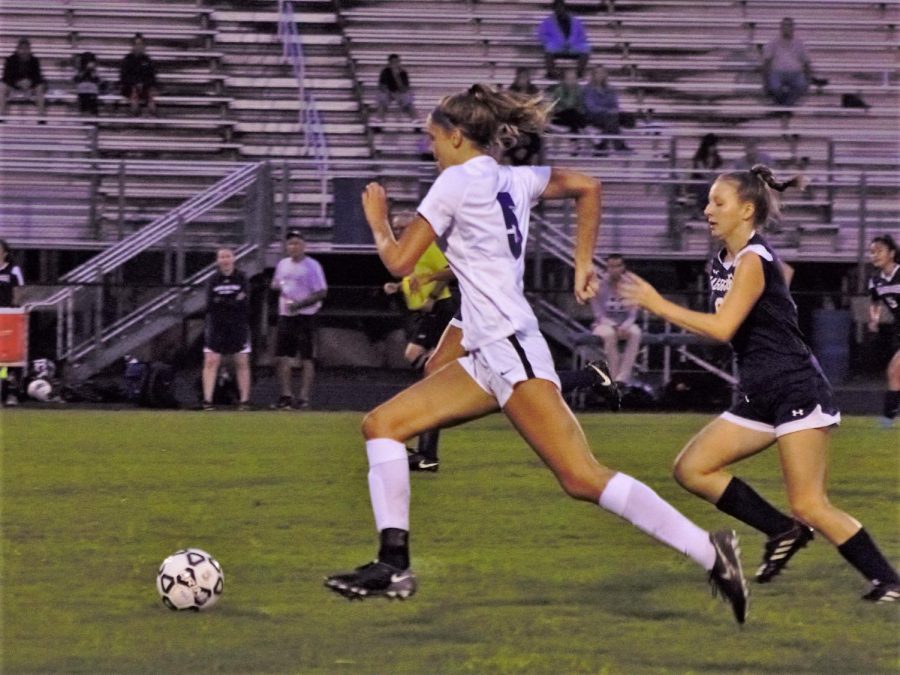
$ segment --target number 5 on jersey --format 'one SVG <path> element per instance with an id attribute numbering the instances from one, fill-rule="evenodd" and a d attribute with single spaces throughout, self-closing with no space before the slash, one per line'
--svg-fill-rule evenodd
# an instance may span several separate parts
<path id="1" fill-rule="evenodd" d="M 515 258 L 520 258 L 522 251 L 522 245 L 523 239 L 515 212 L 515 205 L 509 193 L 505 192 L 500 192 L 497 196 L 497 200 L 501 207 L 505 223 L 508 242 L 510 250 Z"/>

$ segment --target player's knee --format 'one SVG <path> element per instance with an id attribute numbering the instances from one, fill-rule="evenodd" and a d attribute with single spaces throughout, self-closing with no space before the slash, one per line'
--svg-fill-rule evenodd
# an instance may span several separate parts
<path id="1" fill-rule="evenodd" d="M 819 495 L 799 495 L 790 498 L 790 509 L 793 516 L 797 519 L 815 528 L 820 521 L 828 506 L 827 499 Z"/>
<path id="2" fill-rule="evenodd" d="M 393 438 L 394 434 L 395 426 L 392 421 L 390 415 L 385 413 L 385 411 L 380 407 L 368 412 L 363 419 L 361 429 L 364 438 L 367 440 L 378 438 Z"/>
<path id="3" fill-rule="evenodd" d="M 690 459 L 686 452 L 690 446 L 687 447 L 675 460 L 673 464 L 672 475 L 676 482 L 685 489 L 691 492 L 697 492 L 701 487 L 703 480 L 703 472 L 697 464 Z"/>
<path id="4" fill-rule="evenodd" d="M 592 476 L 586 476 L 571 472 L 566 472 L 556 476 L 562 488 L 566 494 L 574 499 L 587 502 L 596 503 L 602 492 L 602 485 L 600 480 L 596 479 Z"/>

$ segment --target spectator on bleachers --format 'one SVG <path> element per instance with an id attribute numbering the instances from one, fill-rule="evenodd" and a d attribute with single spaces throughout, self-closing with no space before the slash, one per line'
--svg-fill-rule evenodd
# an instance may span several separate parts
<path id="1" fill-rule="evenodd" d="M 151 115 L 156 116 L 156 103 L 155 99 L 158 93 L 157 85 L 156 70 L 151 58 L 146 53 L 146 47 L 143 36 L 136 32 L 132 42 L 132 51 L 124 57 L 120 69 L 120 82 L 122 96 L 128 100 L 132 114 L 139 115 L 142 104 L 146 106 Z"/>
<path id="2" fill-rule="evenodd" d="M 602 65 L 591 69 L 591 80 L 582 89 L 584 109 L 587 123 L 597 128 L 602 134 L 616 136 L 620 135 L 619 108 L 618 94 L 615 89 L 608 81 L 608 73 Z M 627 151 L 631 148 L 620 138 L 613 139 L 615 149 L 622 151 Z M 605 137 L 595 147 L 602 152 L 607 150 L 609 142 Z"/>
<path id="3" fill-rule="evenodd" d="M 40 63 L 38 58 L 32 54 L 30 40 L 23 36 L 18 41 L 16 50 L 6 58 L 0 88 L 0 116 L 6 116 L 8 101 L 11 94 L 24 95 L 32 97 L 36 103 L 39 115 L 43 116 L 45 112 L 45 104 L 46 82 L 42 74 Z"/>
<path id="4" fill-rule="evenodd" d="M 567 70 L 560 81 L 548 90 L 549 99 L 556 102 L 554 107 L 552 120 L 553 124 L 567 127 L 571 133 L 579 133 L 585 125 L 586 121 L 582 88 L 577 79 L 575 71 Z"/>
<path id="5" fill-rule="evenodd" d="M 583 76 L 587 65 L 591 49 L 583 22 L 569 13 L 564 0 L 553 0 L 553 13 L 545 18 L 538 27 L 537 34 L 545 55 L 546 76 L 550 78 L 556 78 L 560 76 L 555 63 L 557 58 L 566 58 L 575 59 L 577 63 L 577 74 L 579 78 Z"/>
<path id="6" fill-rule="evenodd" d="M 407 71 L 402 67 L 399 55 L 391 54 L 388 58 L 388 65 L 380 72 L 377 96 L 377 115 L 380 121 L 384 121 L 387 110 L 392 102 L 397 102 L 400 108 L 413 122 L 416 118 L 416 112 L 414 106 L 414 98 Z"/>
<path id="7" fill-rule="evenodd" d="M 765 45 L 762 56 L 764 84 L 767 93 L 778 106 L 792 106 L 807 92 L 812 76 L 812 64 L 802 41 L 794 37 L 794 20 L 786 16 L 780 23 L 780 35 Z"/>
<path id="8" fill-rule="evenodd" d="M 703 211 L 707 205 L 709 188 L 715 177 L 723 165 L 723 161 L 718 149 L 719 137 L 713 133 L 707 133 L 703 137 L 692 159 L 692 167 L 691 180 L 693 181 L 688 190 L 693 197 L 694 215 L 699 218 L 703 216 Z"/>
<path id="9" fill-rule="evenodd" d="M 96 56 L 90 51 L 82 53 L 78 58 L 77 65 L 77 71 L 73 79 L 76 84 L 76 90 L 80 113 L 96 116 L 99 114 L 99 94 L 105 90 L 106 84 L 101 77 L 98 70 Z"/>
<path id="10" fill-rule="evenodd" d="M 602 279 L 597 293 L 590 302 L 594 317 L 592 333 L 601 338 L 605 357 L 609 365 L 610 375 L 618 382 L 627 384 L 631 382 L 634 365 L 640 348 L 642 329 L 637 325 L 638 311 L 637 307 L 626 305 L 619 291 L 619 285 L 626 271 L 625 259 L 619 254 L 610 254 L 607 259 L 606 276 Z M 625 342 L 624 348 L 620 353 L 619 342 Z"/>
<path id="11" fill-rule="evenodd" d="M 516 71 L 516 75 L 513 83 L 509 86 L 509 90 L 517 93 L 529 95 L 535 95 L 539 93 L 539 88 L 531 81 L 531 70 L 527 67 L 519 67 Z"/>
<path id="12" fill-rule="evenodd" d="M 521 134 L 514 145 L 504 152 L 504 156 L 509 163 L 514 166 L 533 165 L 539 160 L 542 146 L 541 135 L 536 133 L 527 132 Z M 516 76 L 513 83 L 509 87 L 509 91 L 515 92 L 524 96 L 536 96 L 540 94 L 539 88 L 532 82 L 530 69 L 526 67 L 519 67 L 516 72 Z"/>
<path id="13" fill-rule="evenodd" d="M 746 171 L 752 168 L 754 165 L 761 164 L 771 167 L 776 165 L 774 158 L 767 152 L 759 147 L 759 143 L 757 139 L 753 138 L 746 138 L 743 145 L 744 149 L 744 154 L 732 163 L 733 170 L 742 170 Z"/>

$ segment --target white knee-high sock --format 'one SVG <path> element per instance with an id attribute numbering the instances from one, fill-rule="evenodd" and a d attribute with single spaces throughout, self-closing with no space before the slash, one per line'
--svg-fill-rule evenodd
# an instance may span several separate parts
<path id="1" fill-rule="evenodd" d="M 621 517 L 651 536 L 690 557 L 706 570 L 711 570 L 715 562 L 716 554 L 707 532 L 697 526 L 659 496 L 650 488 L 636 479 L 620 472 L 610 480 L 600 496 L 599 506 Z"/>
<path id="2" fill-rule="evenodd" d="M 409 531 L 410 480 L 407 453 L 404 444 L 391 439 L 379 438 L 366 441 L 366 448 L 370 469 L 368 475 L 370 495 L 377 530 L 380 532 L 386 528 L 396 528 Z"/>

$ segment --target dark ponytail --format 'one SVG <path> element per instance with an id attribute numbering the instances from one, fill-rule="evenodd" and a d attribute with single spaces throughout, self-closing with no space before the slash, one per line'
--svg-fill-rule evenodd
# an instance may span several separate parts
<path id="1" fill-rule="evenodd" d="M 806 180 L 803 176 L 797 175 L 786 181 L 781 182 L 777 181 L 772 170 L 767 165 L 757 164 L 748 171 L 738 171 L 722 174 L 719 178 L 730 181 L 735 185 L 740 200 L 751 202 L 754 206 L 754 227 L 764 227 L 771 222 L 777 222 L 780 218 L 780 199 L 776 193 L 781 193 L 791 187 L 797 187 L 802 190 L 806 184 Z"/>

